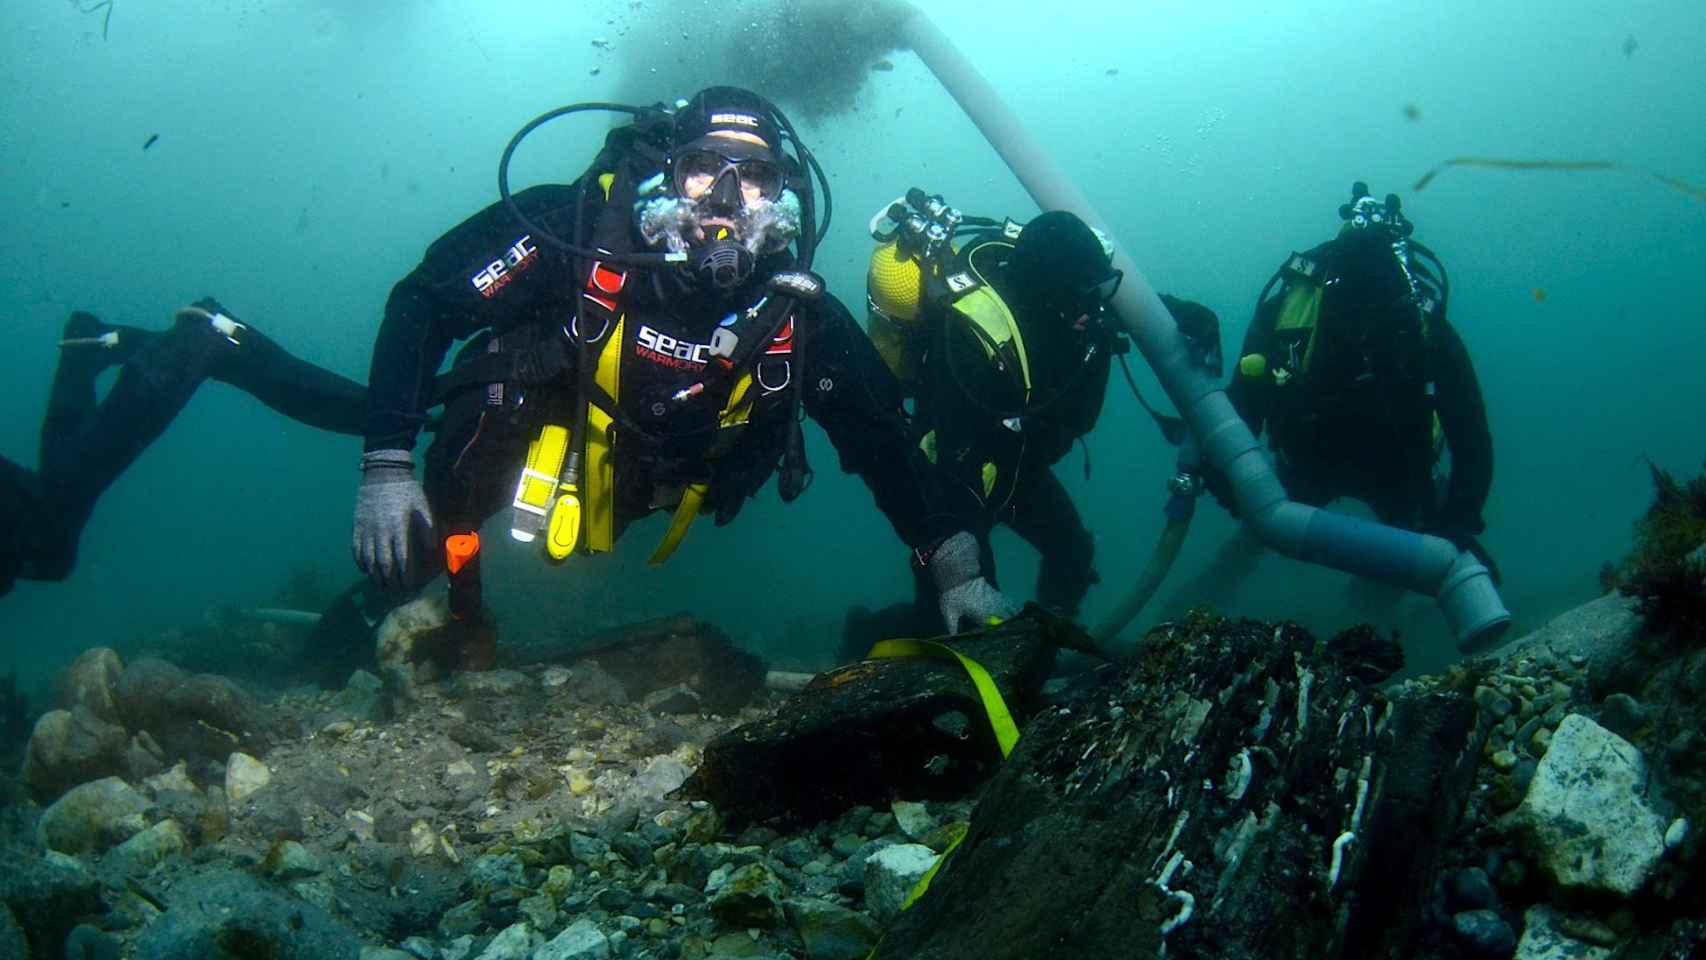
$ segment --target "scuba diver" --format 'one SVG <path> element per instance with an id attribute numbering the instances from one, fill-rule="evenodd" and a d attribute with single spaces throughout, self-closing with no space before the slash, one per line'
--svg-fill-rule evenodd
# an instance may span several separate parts
<path id="1" fill-rule="evenodd" d="M 81 533 L 100 496 L 166 429 L 204 381 L 210 378 L 236 386 L 292 420 L 333 432 L 360 436 L 367 391 L 359 384 L 289 354 L 251 325 L 239 321 L 217 302 L 208 297 L 176 312 L 174 325 L 163 332 L 105 323 L 87 312 L 72 312 L 60 343 L 61 352 L 41 430 L 37 472 L 0 457 L 0 596 L 10 591 L 17 579 L 64 580 L 74 568 Z M 106 396 L 97 401 L 96 378 L 115 365 L 120 372 Z"/>
<path id="2" fill-rule="evenodd" d="M 1130 350 L 1107 306 L 1123 278 L 1110 264 L 1111 246 L 1077 216 L 1063 211 L 1045 212 L 1026 224 L 969 216 L 916 188 L 872 219 L 872 235 L 879 241 L 868 270 L 868 330 L 879 352 L 914 401 L 914 429 L 921 452 L 950 478 L 950 491 L 966 503 L 960 510 L 975 516 L 983 570 L 995 569 L 988 530 L 1004 523 L 1041 554 L 1036 602 L 1059 614 L 1075 617 L 1090 586 L 1099 580 L 1093 566 L 1095 543 L 1053 467 L 1096 426 L 1103 404 L 1113 358 Z M 919 577 L 913 612 L 894 607 L 862 625 L 850 618 L 848 647 L 863 643 L 864 634 L 899 629 L 931 607 L 931 583 Z M 1218 374 L 1218 321 L 1206 307 L 1163 297 L 1183 329 L 1188 320 L 1212 332 Z"/>
<path id="3" fill-rule="evenodd" d="M 541 543 L 549 560 L 610 551 L 629 523 L 658 510 L 673 518 L 650 562 L 665 562 L 701 513 L 726 525 L 774 473 L 785 503 L 803 493 L 811 478 L 800 427 L 802 412 L 824 426 L 845 470 L 858 474 L 941 595 L 940 612 L 950 630 L 1011 615 L 1017 608 L 981 575 L 977 543 L 909 436 L 898 386 L 842 304 L 808 271 L 830 215 L 826 181 L 821 228 L 811 176 L 823 174 L 785 116 L 756 93 L 713 86 L 674 108 L 581 103 L 547 113 L 519 130 L 500 162 L 501 201 L 474 215 L 433 243 L 419 266 L 393 288 L 373 350 L 369 415 L 351 547 L 359 567 L 389 587 L 412 590 L 442 570 L 448 573 L 455 665 L 472 670 L 490 663 L 496 634 L 481 610 L 479 525 L 508 506 L 514 539 Z M 521 140 L 551 118 L 589 110 L 628 112 L 634 121 L 611 130 L 589 169 L 573 183 L 508 192 L 507 163 Z M 445 407 L 418 480 L 412 452 L 428 408 Z M 467 340 L 448 374 L 433 380 L 453 341 Z"/>
<path id="4" fill-rule="evenodd" d="M 1281 481 L 1294 500 L 1318 507 L 1343 497 L 1363 501 L 1381 523 L 1445 538 L 1473 553 L 1498 577 L 1497 567 L 1476 538 L 1484 529 L 1482 513 L 1492 481 L 1493 450 L 1483 399 L 1466 346 L 1446 318 L 1450 282 L 1438 256 L 1418 241 L 1395 193 L 1377 201 L 1360 181 L 1338 211 L 1343 224 L 1335 238 L 1287 259 L 1264 287 L 1226 394 L 1257 437 L 1265 428 Z M 1261 550 L 1250 537 L 1235 538 L 1197 581 L 1206 589 L 1222 588 L 1249 570 Z M 1229 511 L 1232 503 L 1219 477 L 1209 473 L 1209 488 Z"/>

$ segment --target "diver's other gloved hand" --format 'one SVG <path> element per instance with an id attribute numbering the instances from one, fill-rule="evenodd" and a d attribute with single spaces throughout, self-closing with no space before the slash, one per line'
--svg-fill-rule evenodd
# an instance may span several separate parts
<path id="1" fill-rule="evenodd" d="M 946 539 L 921 562 L 931 575 L 938 590 L 939 608 L 949 634 L 958 634 L 962 621 L 969 620 L 977 628 L 1012 617 L 1020 611 L 1020 606 L 1002 593 L 982 575 L 978 542 L 969 532 L 961 531 Z"/>
<path id="2" fill-rule="evenodd" d="M 364 454 L 361 463 L 363 477 L 358 494 L 352 540 L 352 548 L 357 566 L 376 582 L 389 587 L 411 586 L 417 559 L 412 552 L 416 544 L 430 542 L 429 532 L 433 524 L 430 508 L 421 484 L 415 477 L 410 452 L 403 450 L 378 450 Z"/>

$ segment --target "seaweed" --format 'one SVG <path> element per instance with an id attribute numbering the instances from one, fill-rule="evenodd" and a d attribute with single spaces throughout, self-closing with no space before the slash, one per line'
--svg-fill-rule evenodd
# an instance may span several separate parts
<path id="1" fill-rule="evenodd" d="M 110 22 L 114 7 L 114 0 L 96 0 L 86 3 L 81 0 L 71 0 L 72 4 L 79 12 L 87 14 L 105 10 L 102 23 L 102 39 L 107 40 Z"/>
<path id="2" fill-rule="evenodd" d="M 1684 483 L 1647 459 L 1654 488 L 1654 500 L 1635 528 L 1635 547 L 1621 569 L 1616 589 L 1637 601 L 1637 607 L 1653 628 L 1673 632 L 1678 639 L 1691 644 L 1706 641 L 1706 570 L 1698 552 L 1706 542 L 1706 472 Z"/>

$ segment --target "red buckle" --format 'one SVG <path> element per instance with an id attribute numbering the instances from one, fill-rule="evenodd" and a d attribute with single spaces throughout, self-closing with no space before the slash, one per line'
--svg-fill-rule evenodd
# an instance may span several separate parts
<path id="1" fill-rule="evenodd" d="M 792 341 L 794 334 L 794 320 L 791 315 L 785 322 L 780 332 L 773 338 L 771 343 L 765 350 L 765 355 L 773 355 L 792 354 Z"/>
<path id="2" fill-rule="evenodd" d="M 602 261 L 594 263 L 588 279 L 588 291 L 601 293 L 612 296 L 619 295 L 625 284 L 627 276 L 627 271 L 617 271 L 607 268 Z"/>

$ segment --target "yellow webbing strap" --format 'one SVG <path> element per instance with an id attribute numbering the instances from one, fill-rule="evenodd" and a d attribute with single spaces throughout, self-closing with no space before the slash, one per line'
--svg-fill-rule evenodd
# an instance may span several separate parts
<path id="1" fill-rule="evenodd" d="M 947 645 L 935 641 L 904 638 L 882 640 L 872 647 L 868 655 L 869 660 L 906 657 L 925 657 L 948 658 L 956 660 L 967 673 L 977 692 L 995 735 L 1004 759 L 1010 755 L 1019 738 L 1019 733 L 1003 697 L 988 671 L 975 661 Z"/>
<path id="2" fill-rule="evenodd" d="M 1003 697 L 987 670 L 975 661 L 947 645 L 934 641 L 903 638 L 882 640 L 872 647 L 867 656 L 871 659 L 879 659 L 922 656 L 954 659 L 965 669 L 979 695 L 1004 759 L 1010 755 L 1019 738 L 1019 733 Z M 968 828 L 961 826 L 931 868 L 920 878 L 903 902 L 901 909 L 906 910 L 926 892 L 937 873 L 965 837 Z M 875 955 L 875 947 L 867 957 Z"/>
<path id="3" fill-rule="evenodd" d="M 709 485 L 705 483 L 695 483 L 688 486 L 674 512 L 666 533 L 647 561 L 649 566 L 660 566 L 672 556 L 700 513 Z M 719 428 L 727 428 L 746 424 L 750 418 L 752 403 L 749 393 L 753 378 L 748 372 L 740 378 L 719 416 Z"/>
<path id="4" fill-rule="evenodd" d="M 674 512 L 666 533 L 647 561 L 649 567 L 660 566 L 670 558 L 686 535 L 698 515 L 708 488 L 708 483 L 695 483 L 687 486 L 683 492 L 682 497 Z"/>
<path id="5" fill-rule="evenodd" d="M 611 445 L 612 415 L 590 401 L 587 409 L 586 464 L 584 479 L 585 496 L 583 518 L 584 541 L 588 552 L 610 552 L 614 542 L 614 464 Z M 618 395 L 625 317 L 618 317 L 598 357 L 595 381 L 608 396 L 614 398 Z"/>
<path id="6" fill-rule="evenodd" d="M 1274 327 L 1276 332 L 1292 330 L 1308 330 L 1310 335 L 1308 344 L 1298 372 L 1307 372 L 1310 367 L 1318 328 L 1317 324 L 1324 288 L 1317 283 L 1299 283 L 1287 291 Z"/>

